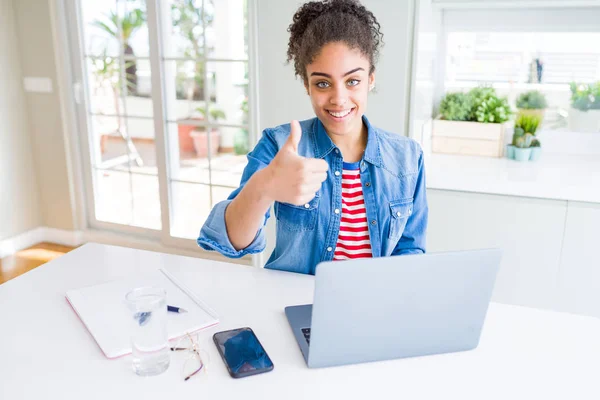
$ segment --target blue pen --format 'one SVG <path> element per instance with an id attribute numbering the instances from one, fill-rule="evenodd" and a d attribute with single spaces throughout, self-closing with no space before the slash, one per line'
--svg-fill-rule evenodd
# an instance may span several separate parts
<path id="1" fill-rule="evenodd" d="M 168 311 L 169 312 L 182 313 L 186 313 L 187 311 L 185 309 L 178 307 L 168 305 L 167 307 Z"/>

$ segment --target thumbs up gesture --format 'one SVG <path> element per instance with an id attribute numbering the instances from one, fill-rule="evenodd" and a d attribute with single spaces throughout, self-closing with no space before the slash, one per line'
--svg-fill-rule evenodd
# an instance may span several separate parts
<path id="1" fill-rule="evenodd" d="M 286 142 L 280 149 L 275 157 L 267 167 L 270 171 L 270 178 L 267 190 L 269 197 L 276 201 L 299 205 L 305 204 L 314 198 L 315 194 L 320 188 L 322 183 L 327 177 L 328 164 L 325 160 L 301 157 L 298 153 L 298 146 L 302 133 L 300 125 L 298 121 L 295 120 L 291 122 L 291 133 Z"/>

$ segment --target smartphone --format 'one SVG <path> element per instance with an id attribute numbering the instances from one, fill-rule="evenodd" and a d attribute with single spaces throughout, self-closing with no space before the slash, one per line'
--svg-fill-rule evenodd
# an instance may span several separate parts
<path id="1" fill-rule="evenodd" d="M 252 330 L 248 327 L 219 332 L 213 335 L 213 339 L 231 377 L 235 378 L 239 378 L 271 371 L 274 367 L 273 363 Z"/>

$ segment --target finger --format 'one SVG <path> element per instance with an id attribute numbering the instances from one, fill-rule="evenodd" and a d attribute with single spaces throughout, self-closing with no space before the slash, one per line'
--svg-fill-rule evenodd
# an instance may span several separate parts
<path id="1" fill-rule="evenodd" d="M 296 153 L 298 152 L 298 146 L 302 133 L 302 131 L 299 123 L 297 120 L 293 120 L 290 125 L 291 129 L 290 134 L 284 146 L 290 149 Z"/>
<path id="2" fill-rule="evenodd" d="M 304 163 L 307 171 L 318 172 L 327 172 L 329 168 L 329 167 L 326 161 L 322 159 L 308 158 L 303 160 Z"/>
<path id="3" fill-rule="evenodd" d="M 301 195 L 305 195 L 310 197 L 309 200 L 313 198 L 315 195 L 320 189 L 322 185 L 321 183 L 312 183 L 310 184 L 302 185 L 301 190 Z"/>

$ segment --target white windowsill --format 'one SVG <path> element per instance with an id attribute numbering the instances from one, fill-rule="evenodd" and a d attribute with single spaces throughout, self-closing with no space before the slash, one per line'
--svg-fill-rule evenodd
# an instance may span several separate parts
<path id="1" fill-rule="evenodd" d="M 541 158 L 537 161 L 520 162 L 503 158 L 496 158 L 425 153 L 426 183 L 427 189 L 436 189 L 548 199 L 600 203 L 600 155 L 574 155 L 545 153 L 543 148 Z"/>

